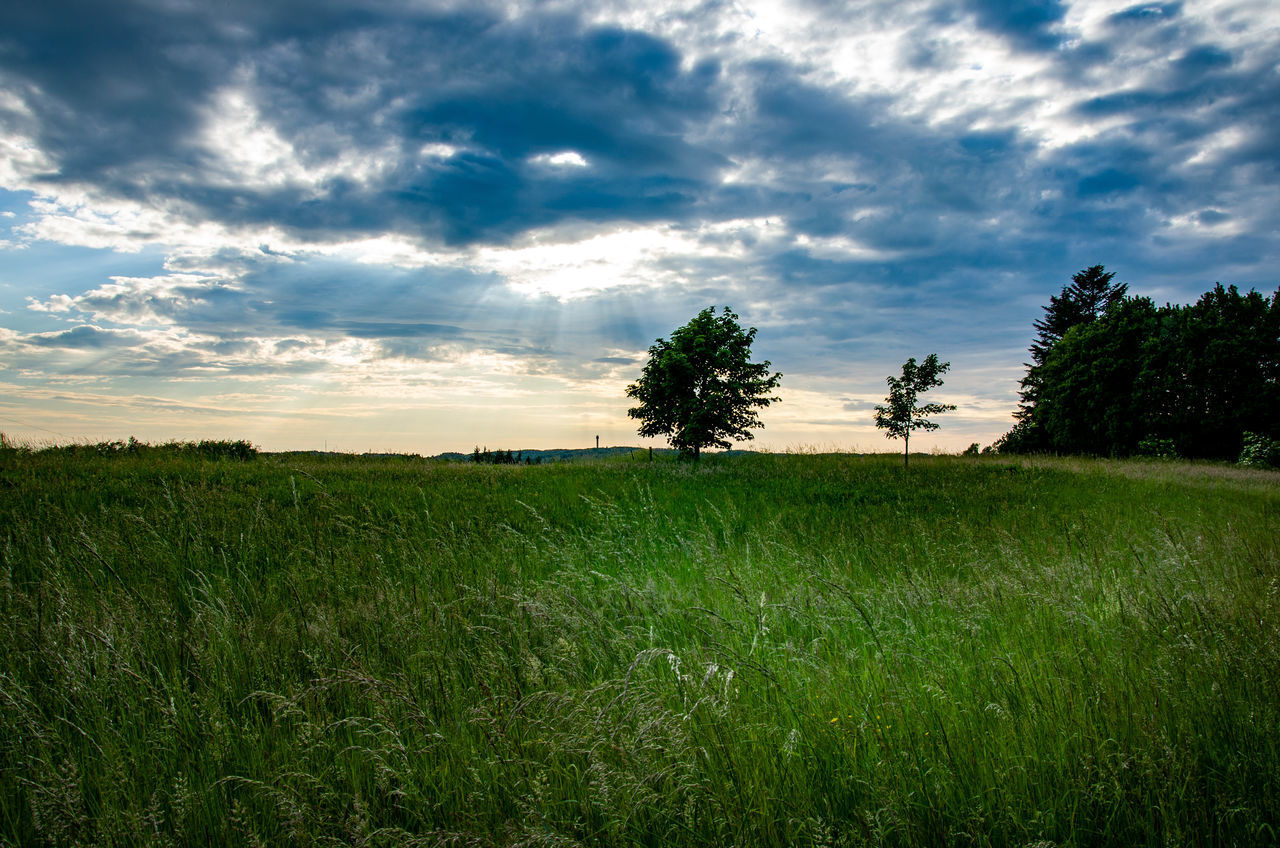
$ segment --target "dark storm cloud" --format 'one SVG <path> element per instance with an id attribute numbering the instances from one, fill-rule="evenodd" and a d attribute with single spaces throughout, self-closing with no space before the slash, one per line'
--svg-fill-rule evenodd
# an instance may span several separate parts
<path id="1" fill-rule="evenodd" d="M 1181 191 L 1185 177 L 1171 172 L 1188 146 L 1225 126 L 1262 122 L 1242 157 L 1273 162 L 1278 82 L 1264 64 L 1241 70 L 1231 52 L 1211 43 L 1193 44 L 1145 85 L 1086 98 L 1076 107 L 1083 117 L 1128 117 L 1127 130 L 1092 146 L 1057 153 L 1047 169 L 1035 160 L 1037 142 L 1012 129 L 969 129 L 974 113 L 941 125 L 899 117 L 892 95 L 856 95 L 805 80 L 804 69 L 779 60 L 733 69 L 745 92 L 729 130 L 707 131 L 729 109 L 725 69 L 712 60 L 688 64 L 675 45 L 647 33 L 586 25 L 566 13 L 500 18 L 481 9 L 434 13 L 390 4 L 308 6 L 224 4 L 213 10 L 172 4 L 6 4 L 0 23 L 10 35 L 0 56 L 6 79 L 32 108 L 32 115 L 8 115 L 12 124 L 27 124 L 56 167 L 43 180 L 92 183 L 108 195 L 142 198 L 222 223 L 283 226 L 297 236 L 321 240 L 391 232 L 444 244 L 504 243 L 530 229 L 575 221 L 685 221 L 745 214 L 784 216 L 793 230 L 819 236 L 846 234 L 869 246 L 888 250 L 949 251 L 1010 236 L 982 232 L 994 209 L 1023 216 L 1014 226 L 1034 232 L 1046 210 L 1074 226 L 1080 208 L 1064 202 L 1036 207 L 1035 196 L 1058 189 L 1079 203 L 1133 193 Z M 364 178 L 336 173 L 311 186 L 233 185 L 216 174 L 208 152 L 196 142 L 218 88 L 241 79 L 262 115 L 307 167 L 366 158 L 384 163 Z M 1059 2 L 967 0 L 965 14 L 1024 50 L 1058 48 L 1065 6 Z M 1132 6 L 1109 19 L 1118 46 L 1138 27 L 1149 33 L 1179 25 L 1179 4 Z M 723 168 L 759 157 L 786 175 L 785 187 L 719 183 Z M 842 160 L 860 175 L 853 183 L 814 182 L 816 161 Z M 983 108 L 1012 121 L 1036 104 L 1009 101 Z M 550 165 L 544 158 L 572 150 L 586 165 Z M 916 45 L 928 54 L 935 42 L 922 31 Z M 432 145 L 457 149 L 453 155 L 432 154 Z"/>
<path id="2" fill-rule="evenodd" d="M 1276 147 L 1262 141 L 1277 128 L 1280 76 L 1265 55 L 1244 66 L 1228 50 L 1207 43 L 1179 50 L 1172 61 L 1153 65 L 1143 88 L 1082 100 L 1080 114 L 1121 119 L 1115 128 L 1087 140 L 1047 150 L 1013 130 L 969 131 L 965 115 L 951 123 L 929 124 L 894 118 L 893 106 L 882 98 L 857 97 L 802 82 L 784 68 L 769 68 L 756 87 L 758 114 L 744 125 L 751 146 L 791 163 L 797 174 L 814 173 L 799 162 L 844 160 L 860 175 L 857 190 L 836 193 L 792 179 L 790 194 L 768 198 L 775 211 L 786 210 L 791 226 L 818 236 L 837 229 L 867 246 L 905 254 L 884 260 L 835 261 L 819 258 L 803 247 L 774 253 L 769 276 L 783 284 L 840 287 L 843 281 L 890 284 L 897 300 L 920 284 L 942 300 L 948 292 L 1008 286 L 1003 273 L 1044 280 L 1041 297 L 1054 288 L 1052 268 L 1069 268 L 1085 259 L 1079 246 L 1090 245 L 1096 260 L 1131 266 L 1148 266 L 1171 247 L 1161 234 L 1170 218 L 1187 215 L 1204 223 L 1218 222 L 1248 173 L 1275 182 Z M 1201 155 L 1225 129 L 1246 140 L 1208 158 Z M 1161 18 L 1174 18 L 1177 8 L 1163 7 Z M 1256 247 L 1240 255 L 1258 256 Z"/>
<path id="3" fill-rule="evenodd" d="M 917 119 L 895 118 L 890 103 L 881 97 L 856 97 L 804 83 L 782 68 L 761 69 L 754 114 L 741 125 L 738 149 L 755 151 L 794 168 L 788 192 L 760 193 L 738 188 L 732 205 L 741 208 L 758 204 L 761 214 L 782 214 L 793 231 L 819 237 L 847 235 L 863 246 L 892 254 L 884 259 L 827 259 L 807 248 L 796 245 L 763 257 L 763 276 L 790 290 L 797 286 L 844 288 L 852 281 L 902 292 L 921 285 L 946 287 L 945 279 L 956 279 L 956 287 L 973 283 L 965 269 L 980 269 L 988 279 L 992 270 L 1024 264 L 1028 253 L 1046 254 L 1045 234 L 1032 211 L 1043 193 L 1061 180 L 1034 161 L 1035 144 L 1012 129 L 973 130 L 965 119 L 935 127 Z M 857 182 L 818 182 L 811 175 L 836 161 L 858 175 Z"/>
<path id="4" fill-rule="evenodd" d="M 43 150 L 55 157 L 58 171 L 43 175 L 50 180 L 98 179 L 109 169 L 145 160 L 171 167 L 194 165 L 194 158 L 182 155 L 182 138 L 196 120 L 196 109 L 214 81 L 226 75 L 235 57 L 205 46 L 207 29 L 200 20 L 140 4 L 73 2 L 63 3 L 6 3 L 0 9 L 0 66 L 6 77 L 6 86 L 21 94 L 34 109 L 35 131 Z M 138 190 L 126 183 L 121 188 Z"/>
<path id="5" fill-rule="evenodd" d="M 1018 48 L 1040 51 L 1057 49 L 1062 41 L 1061 35 L 1055 31 L 1065 15 L 1067 6 L 1057 0 L 964 0 L 964 8 L 970 12 L 979 26 L 1003 37 Z"/>
<path id="6" fill-rule="evenodd" d="M 194 8 L 89 3 L 75 9 L 42 4 L 8 4 L 0 15 L 0 27 L 11 34 L 0 54 L 0 66 L 34 113 L 7 117 L 35 135 L 56 168 L 40 177 L 49 183 L 90 181 L 107 194 L 169 202 L 225 223 L 278 224 L 304 236 L 397 232 L 455 243 L 502 240 L 526 229 L 567 219 L 632 220 L 679 217 L 693 204 L 724 158 L 686 139 L 716 114 L 719 68 L 713 61 L 682 69 L 679 53 L 659 38 L 615 28 L 588 28 L 569 18 L 557 16 L 503 21 L 479 11 L 432 15 L 391 7 L 340 13 L 323 5 L 302 15 L 273 5 L 260 11 L 234 6 L 207 12 Z M 336 176 L 308 189 L 230 185 L 210 173 L 216 164 L 196 141 L 217 89 L 240 78 L 247 79 L 257 106 L 303 164 L 317 167 L 344 157 L 392 157 L 383 172 L 366 182 Z M 549 168 L 530 159 L 568 150 L 583 156 L 588 168 Z M 456 146 L 458 154 L 445 158 L 421 152 L 430 144 Z"/>
<path id="7" fill-rule="evenodd" d="M 886 250 L 949 250 L 974 238 L 975 217 L 989 218 L 991 209 L 1026 204 L 1031 186 L 1024 173 L 1032 146 L 1011 130 L 972 131 L 964 121 L 939 128 L 914 119 L 894 118 L 891 102 L 883 97 L 855 97 L 804 82 L 784 68 L 760 68 L 753 114 L 740 125 L 737 149 L 769 157 L 769 161 L 794 170 L 787 192 L 759 193 L 753 198 L 746 189 L 737 189 L 732 205 L 740 208 L 755 201 L 762 214 L 785 214 L 791 227 L 813 236 L 848 235 L 868 247 Z M 812 175 L 834 160 L 859 175 L 857 182 L 816 182 Z"/>
<path id="8" fill-rule="evenodd" d="M 1142 146 L 1152 157 L 1173 165 L 1192 158 L 1217 134 L 1229 129 L 1239 133 L 1244 141 L 1199 168 L 1204 184 L 1195 187 L 1209 193 L 1214 183 L 1227 188 L 1243 168 L 1256 167 L 1265 169 L 1264 179 L 1275 180 L 1280 151 L 1273 142 L 1280 127 L 1280 49 L 1274 48 L 1249 66 L 1240 67 L 1229 52 L 1216 47 L 1200 45 L 1187 51 L 1168 66 L 1166 73 L 1142 87 L 1087 99 L 1076 108 L 1084 116 L 1124 117 L 1128 143 Z"/>

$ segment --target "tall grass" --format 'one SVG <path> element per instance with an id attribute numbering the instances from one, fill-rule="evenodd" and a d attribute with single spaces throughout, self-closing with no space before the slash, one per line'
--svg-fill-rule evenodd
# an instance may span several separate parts
<path id="1" fill-rule="evenodd" d="M 1277 474 L 1169 464 L 922 458 L 904 475 L 895 457 L 748 455 L 690 464 L 625 460 L 534 468 L 271 455 L 245 462 L 151 453 L 109 456 L 7 451 L 0 464 L 0 614 L 7 640 L 0 669 L 0 840 L 11 844 L 902 845 L 1264 844 L 1275 841 L 1280 807 L 1280 546 Z"/>

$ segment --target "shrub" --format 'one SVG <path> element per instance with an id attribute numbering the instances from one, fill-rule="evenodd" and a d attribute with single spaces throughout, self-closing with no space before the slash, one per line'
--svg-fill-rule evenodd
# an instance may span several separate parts
<path id="1" fill-rule="evenodd" d="M 1177 458 L 1178 454 L 1175 443 L 1172 439 L 1152 437 L 1147 437 L 1138 442 L 1136 453 L 1140 456 L 1167 459 Z"/>
<path id="2" fill-rule="evenodd" d="M 1280 466 L 1280 442 L 1264 435 L 1250 432 L 1245 432 L 1243 436 L 1243 446 L 1238 459 L 1238 464 L 1253 467 L 1272 468 Z"/>
<path id="3" fill-rule="evenodd" d="M 1040 429 L 1027 420 L 1020 420 L 1011 429 L 1000 437 L 990 446 L 993 453 L 1002 454 L 1030 454 L 1044 451 L 1046 446 Z"/>
<path id="4" fill-rule="evenodd" d="M 258 451 L 251 443 L 245 440 L 202 440 L 194 446 L 194 453 L 208 459 L 220 459 L 247 460 L 256 458 Z"/>
<path id="5" fill-rule="evenodd" d="M 192 457 L 214 460 L 248 460 L 256 458 L 258 450 L 251 442 L 244 440 L 203 440 L 199 442 L 170 441 L 159 445 L 154 445 L 131 436 L 127 442 L 118 440 L 93 443 L 76 443 L 46 448 L 45 451 L 71 456 L 87 455 L 108 456 L 128 456 L 161 455 Z"/>

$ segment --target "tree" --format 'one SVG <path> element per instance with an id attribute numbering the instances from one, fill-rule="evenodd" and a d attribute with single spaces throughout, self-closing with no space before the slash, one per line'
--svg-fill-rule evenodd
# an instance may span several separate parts
<path id="1" fill-rule="evenodd" d="M 753 439 L 750 429 L 762 427 L 756 410 L 780 400 L 769 395 L 780 383 L 782 373 L 769 373 L 771 362 L 750 363 L 750 348 L 757 331 L 754 327 L 744 331 L 737 322 L 739 317 L 727 307 L 717 317 L 715 307 L 709 307 L 671 334 L 670 340 L 658 339 L 649 349 L 649 358 L 638 381 L 626 387 L 626 395 L 639 403 L 627 415 L 642 422 L 638 431 L 641 436 L 667 436 L 671 445 L 698 461 L 702 447 L 730 447 L 730 440 Z"/>
<path id="2" fill-rule="evenodd" d="M 1148 298 L 1126 298 L 1100 319 L 1072 327 L 1048 353 L 1038 370 L 1041 384 L 1035 420 L 1048 446 L 1058 453 L 1125 456 L 1133 453 L 1144 438 L 1166 436 L 1158 429 L 1158 407 L 1146 388 L 1150 340 L 1157 335 L 1161 314 Z"/>
<path id="3" fill-rule="evenodd" d="M 1182 420 L 1175 422 L 1176 432 L 1185 439 L 1181 452 L 1187 456 L 1234 459 L 1242 448 L 1245 431 L 1280 438 L 1280 288 L 1268 297 L 1254 290 L 1243 294 L 1233 285 L 1224 288 L 1219 282 L 1196 303 L 1181 310 L 1183 319 L 1175 355 L 1181 361 L 1173 372 L 1182 378 L 1177 386 Z"/>
<path id="4" fill-rule="evenodd" d="M 1032 362 L 1027 364 L 1027 374 L 1020 383 L 1020 409 L 1014 414 L 1018 424 L 998 441 L 1003 452 L 1030 452 L 1047 449 L 1048 445 L 1041 423 L 1038 409 L 1044 377 L 1043 370 L 1046 360 L 1053 348 L 1075 327 L 1095 323 L 1124 301 L 1127 286 L 1122 283 L 1112 283 L 1116 273 L 1105 271 L 1104 265 L 1094 265 L 1074 274 L 1070 285 L 1064 287 L 1059 295 L 1050 297 L 1049 305 L 1043 307 L 1045 316 L 1033 323 L 1037 335 L 1030 348 Z"/>
<path id="5" fill-rule="evenodd" d="M 1104 265 L 1094 265 L 1073 275 L 1071 284 L 1063 288 L 1060 295 L 1050 297 L 1050 304 L 1044 308 L 1045 317 L 1032 323 L 1038 334 L 1030 349 L 1034 365 L 1042 365 L 1049 350 L 1074 326 L 1090 323 L 1100 318 L 1123 300 L 1128 286 L 1122 283 L 1111 284 L 1116 273 L 1105 271 Z"/>
<path id="6" fill-rule="evenodd" d="M 1187 458 L 1232 459 L 1241 452 L 1245 431 L 1280 437 L 1280 289 L 1268 297 L 1254 290 L 1243 294 L 1234 286 L 1216 285 L 1193 305 L 1157 307 L 1147 298 L 1129 296 L 1098 265 L 1076 275 L 1073 285 L 1051 300 L 1044 319 L 1035 324 L 1039 336 L 1031 351 L 1034 361 L 1022 383 L 1022 403 L 1015 426 L 996 443 L 1000 452 L 1044 451 L 1120 456 L 1170 451 Z"/>
<path id="7" fill-rule="evenodd" d="M 931 354 L 918 366 L 914 358 L 909 358 L 903 367 L 901 379 L 890 376 L 886 379 L 891 393 L 886 398 L 887 406 L 876 406 L 875 411 L 875 422 L 877 427 L 886 430 L 886 438 L 904 438 L 904 469 L 909 467 L 909 437 L 913 430 L 936 430 L 940 426 L 927 417 L 956 409 L 954 405 L 932 403 L 917 407 L 916 401 L 919 394 L 944 383 L 938 376 L 949 369 L 950 363 L 938 363 L 936 354 Z"/>

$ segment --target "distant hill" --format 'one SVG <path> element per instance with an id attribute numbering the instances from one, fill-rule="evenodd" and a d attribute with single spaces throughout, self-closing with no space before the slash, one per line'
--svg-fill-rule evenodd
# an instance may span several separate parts
<path id="1" fill-rule="evenodd" d="M 533 463 L 568 462 L 584 461 L 637 454 L 647 454 L 649 449 L 645 447 L 629 446 L 612 446 L 597 448 L 569 449 L 539 449 L 511 450 L 512 455 L 522 464 L 527 460 Z M 366 452 L 358 454 L 333 451 L 302 450 L 298 451 L 269 452 L 272 456 L 285 457 L 305 457 L 315 459 L 346 460 L 354 457 L 388 459 L 472 462 L 472 452 L 461 452 L 451 451 L 425 457 L 421 455 L 389 452 Z M 742 450 L 729 450 L 710 453 L 704 452 L 704 456 L 732 456 L 751 452 Z M 668 448 L 653 448 L 653 455 L 665 457 L 678 455 L 678 451 Z"/>
<path id="2" fill-rule="evenodd" d="M 629 446 L 615 446 L 610 447 L 575 449 L 519 450 L 510 451 L 523 463 L 526 458 L 531 462 L 537 463 L 582 461 L 648 452 L 648 448 Z M 428 458 L 436 460 L 468 462 L 472 461 L 472 453 L 446 452 Z M 675 456 L 679 452 L 669 448 L 653 448 L 654 456 Z M 704 452 L 704 456 L 713 455 L 737 455 L 751 452 L 742 450 L 729 450 L 720 452 L 710 453 Z"/>
<path id="3" fill-rule="evenodd" d="M 533 462 L 565 462 L 604 458 L 641 452 L 647 452 L 647 448 L 628 446 L 575 449 L 512 450 L 512 454 L 517 455 L 522 463 L 526 458 Z M 432 457 L 431 459 L 468 462 L 472 461 L 472 452 L 463 453 L 457 452 L 445 452 Z M 654 453 L 658 455 L 673 454 L 677 452 L 670 449 L 655 449 Z"/>

